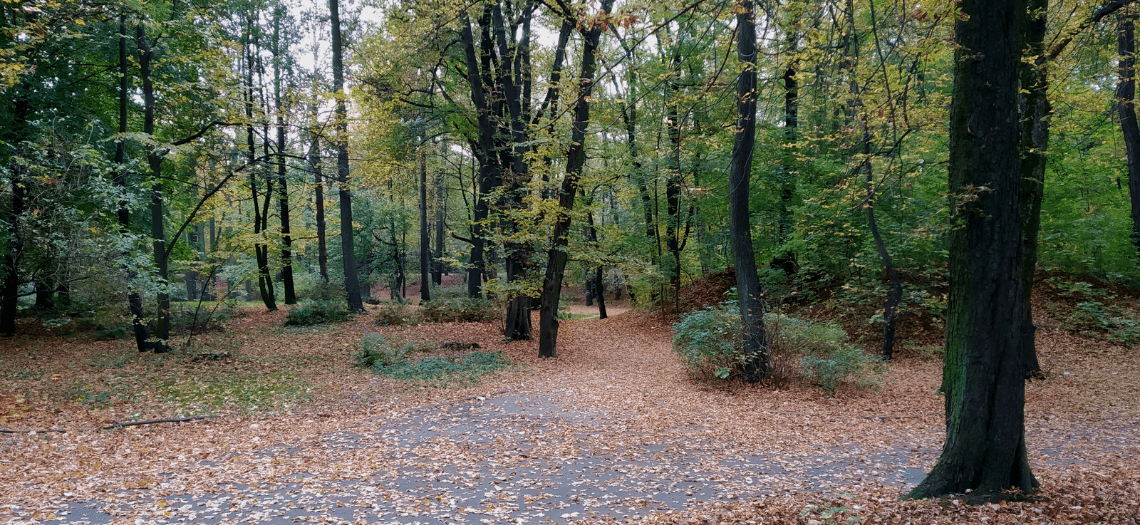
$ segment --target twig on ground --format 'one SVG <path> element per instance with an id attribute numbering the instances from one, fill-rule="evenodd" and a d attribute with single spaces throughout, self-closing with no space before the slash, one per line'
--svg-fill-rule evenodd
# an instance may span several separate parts
<path id="1" fill-rule="evenodd" d="M 128 422 L 117 422 L 111 425 L 106 426 L 99 428 L 102 430 L 109 430 L 133 426 L 137 426 L 161 423 L 178 423 L 206 419 L 210 419 L 216 416 L 208 415 L 202 415 L 198 416 L 194 416 L 178 418 L 173 418 L 157 419 Z"/>
<path id="2" fill-rule="evenodd" d="M 832 414 L 822 414 L 802 412 L 796 412 L 771 409 L 757 409 L 764 412 L 790 415 L 847 418 L 870 419 L 917 419 L 923 417 L 916 415 L 905 416 L 893 415 L 880 415 L 864 416 L 854 415 Z"/>
<path id="3" fill-rule="evenodd" d="M 0 429 L 0 434 L 21 434 L 60 433 L 66 433 L 66 430 L 60 429 L 36 430 L 32 430 L 20 431 L 14 430 Z"/>

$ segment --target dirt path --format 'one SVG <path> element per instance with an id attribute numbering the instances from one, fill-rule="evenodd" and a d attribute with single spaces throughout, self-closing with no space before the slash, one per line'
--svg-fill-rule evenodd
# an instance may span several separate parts
<path id="1" fill-rule="evenodd" d="M 453 337 L 480 340 L 511 355 L 524 368 L 442 402 L 352 387 L 358 402 L 293 416 L 237 418 L 83 436 L 21 436 L 9 438 L 6 447 L 34 446 L 45 461 L 27 469 L 57 469 L 57 476 L 38 477 L 40 485 L 14 479 L 26 497 L 7 504 L 0 497 L 0 515 L 13 522 L 78 523 L 555 523 L 594 518 L 630 518 L 766 499 L 792 501 L 854 493 L 893 502 L 933 464 L 943 435 L 937 364 L 923 361 L 898 361 L 882 391 L 827 397 L 807 386 L 713 388 L 691 381 L 670 351 L 671 328 L 660 320 L 632 313 L 605 319 L 563 320 L 557 360 L 538 360 L 533 342 L 496 343 L 493 327 L 457 325 L 434 327 Z M 1028 437 L 1036 475 L 1053 482 L 1074 468 L 1104 469 L 1139 452 L 1133 437 L 1140 424 L 1132 415 L 1105 425 L 1040 411 L 1042 391 L 1031 393 Z"/>

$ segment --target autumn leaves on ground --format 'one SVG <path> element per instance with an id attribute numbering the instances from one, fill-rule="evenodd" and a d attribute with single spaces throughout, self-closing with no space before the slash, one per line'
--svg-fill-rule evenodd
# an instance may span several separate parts
<path id="1" fill-rule="evenodd" d="M 124 523 L 145 515 L 178 520 L 177 509 L 162 510 L 172 477 L 182 493 L 214 493 L 224 484 L 256 486 L 262 479 L 250 469 L 204 467 L 279 447 L 308 447 L 335 433 L 371 433 L 422 407 L 488 400 L 510 395 L 538 395 L 605 422 L 590 446 L 617 454 L 651 444 L 667 446 L 695 432 L 711 450 L 751 451 L 781 462 L 780 474 L 726 470 L 727 478 L 766 477 L 766 488 L 743 496 L 694 497 L 680 510 L 581 514 L 566 519 L 668 523 L 1136 523 L 1140 518 L 1140 476 L 1135 465 L 1140 427 L 1140 366 L 1133 347 L 1114 343 L 1099 334 L 1071 332 L 1057 317 L 1064 304 L 1038 296 L 1038 346 L 1046 377 L 1028 384 L 1026 415 L 1031 463 L 1044 488 L 1029 501 L 971 507 L 957 500 L 899 501 L 910 487 L 891 474 L 929 470 L 944 438 L 939 357 L 929 344 L 930 334 L 909 334 L 927 343 L 905 341 L 877 391 L 842 389 L 834 397 L 795 381 L 775 385 L 711 384 L 690 379 L 671 350 L 671 322 L 654 314 L 611 307 L 611 319 L 575 318 L 563 320 L 558 358 L 539 360 L 535 342 L 503 342 L 496 323 L 444 323 L 378 327 L 375 307 L 345 323 L 306 328 L 283 328 L 285 313 L 247 308 L 222 331 L 197 336 L 170 355 L 137 354 L 128 340 L 93 341 L 88 333 L 62 337 L 27 331 L 0 347 L 0 429 L 12 432 L 0 435 L 0 520 L 11 522 L 53 521 L 71 503 L 114 501 Z M 478 343 L 480 351 L 502 352 L 513 364 L 472 384 L 443 381 L 427 385 L 391 379 L 354 366 L 358 341 L 368 333 L 430 345 Z M 116 423 L 201 415 L 214 416 L 204 420 L 104 429 Z M 276 458 L 274 476 L 313 471 L 313 465 Z M 848 455 L 852 465 L 823 474 L 811 464 Z M 502 461 L 527 462 L 505 446 Z M 389 521 L 360 513 L 363 522 Z M 589 311 L 575 305 L 571 314 Z"/>

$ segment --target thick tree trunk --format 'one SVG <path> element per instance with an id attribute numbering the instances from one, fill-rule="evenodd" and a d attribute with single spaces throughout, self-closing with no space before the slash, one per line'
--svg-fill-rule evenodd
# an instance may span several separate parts
<path id="1" fill-rule="evenodd" d="M 559 198 L 559 204 L 552 234 L 552 245 L 548 252 L 548 259 L 543 285 L 540 313 L 540 334 L 539 353 L 541 357 L 556 357 L 556 350 L 558 323 L 557 314 L 565 268 L 568 260 L 567 246 L 571 217 L 579 181 L 585 162 L 585 143 L 586 130 L 589 123 L 589 99 L 593 89 L 597 63 L 596 56 L 603 24 L 597 23 L 583 33 L 583 52 L 579 73 L 579 93 L 574 105 L 570 148 L 567 155 L 567 165 Z M 600 13 L 610 13 L 614 0 L 602 0 Z"/>
<path id="2" fill-rule="evenodd" d="M 747 359 L 745 366 L 745 379 L 750 382 L 756 382 L 770 375 L 771 367 L 764 322 L 764 310 L 752 239 L 749 203 L 750 182 L 755 141 L 757 81 L 756 63 L 757 55 L 754 6 L 752 0 L 737 0 L 737 56 L 744 67 L 737 79 L 737 124 L 729 170 L 729 225 L 733 251 L 742 328 L 742 343 Z"/>
<path id="3" fill-rule="evenodd" d="M 419 182 L 420 198 L 419 202 L 420 250 L 420 278 L 421 302 L 431 301 L 430 290 L 431 286 L 430 279 L 431 256 L 430 249 L 430 237 L 428 228 L 427 191 L 427 179 L 426 152 L 421 152 L 420 159 L 420 173 Z"/>
<path id="4" fill-rule="evenodd" d="M 282 236 L 281 261 L 281 278 L 284 291 L 284 300 L 286 305 L 297 304 L 294 284 L 291 249 L 292 245 L 289 199 L 286 175 L 286 159 L 284 155 L 286 147 L 285 128 L 282 89 L 282 70 L 283 52 L 281 48 L 280 36 L 284 5 L 279 3 L 274 11 L 274 85 L 274 98 L 276 114 L 277 162 L 277 175 L 279 210 Z"/>
<path id="5" fill-rule="evenodd" d="M 1035 344 L 1035 326 L 1033 322 L 1031 303 L 1034 273 L 1037 259 L 1038 239 L 1049 134 L 1051 107 L 1047 94 L 1048 84 L 1048 60 L 1045 54 L 1044 40 L 1046 35 L 1048 0 L 1028 0 L 1028 15 L 1024 22 L 1025 55 L 1029 57 L 1035 57 L 1033 63 L 1021 61 L 1020 68 L 1022 127 L 1020 140 L 1021 160 L 1020 202 L 1022 217 L 1022 238 L 1023 260 L 1021 268 L 1023 313 L 1021 322 L 1022 332 L 1022 351 L 1030 375 L 1040 370 Z"/>
<path id="6" fill-rule="evenodd" d="M 364 308 L 361 293 L 354 247 L 352 219 L 352 203 L 349 182 L 349 169 L 347 123 L 347 111 L 345 102 L 344 79 L 344 69 L 342 57 L 342 42 L 338 0 L 329 0 L 330 22 L 332 37 L 332 65 L 334 81 L 333 87 L 336 95 L 337 172 L 337 181 L 339 185 L 340 227 L 343 269 L 345 282 L 346 297 L 348 309 L 353 312 L 363 312 Z"/>
<path id="7" fill-rule="evenodd" d="M 1134 15 L 1127 12 L 1120 15 L 1118 33 L 1119 70 L 1120 80 L 1116 92 L 1117 105 L 1127 157 L 1127 162 L 1132 224 L 1131 238 L 1140 256 L 1140 129 L 1135 108 L 1135 56 Z"/>
<path id="8" fill-rule="evenodd" d="M 14 336 L 16 329 L 16 320 L 18 312 L 19 281 L 19 262 L 23 247 L 22 237 L 19 229 L 19 221 L 24 212 L 25 202 L 24 183 L 21 179 L 21 168 L 17 165 L 12 171 L 10 177 L 13 195 L 8 218 L 8 226 L 10 238 L 5 250 L 4 261 L 3 303 L 0 307 L 0 335 L 9 336 Z"/>
<path id="9" fill-rule="evenodd" d="M 956 24 L 955 78 L 950 119 L 949 166 L 951 203 L 950 286 L 943 385 L 947 436 L 941 457 L 926 478 L 909 494 L 913 499 L 969 492 L 968 500 L 982 501 L 1002 499 L 1010 488 L 1030 493 L 1038 486 L 1027 461 L 1024 431 L 1025 376 L 1029 365 L 1022 352 L 1022 258 L 1018 101 L 1018 68 L 1022 50 L 1017 30 L 1027 7 L 1023 0 L 964 0 L 961 4 L 962 16 Z"/>

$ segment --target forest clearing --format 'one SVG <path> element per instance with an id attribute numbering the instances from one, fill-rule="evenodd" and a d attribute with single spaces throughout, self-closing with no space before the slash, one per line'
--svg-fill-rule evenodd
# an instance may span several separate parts
<path id="1" fill-rule="evenodd" d="M 1136 470 L 1140 272 L 1140 122 L 1136 110 L 1136 6 L 1131 0 L 330 0 L 11 0 L 0 5 L 0 515 L 14 523 L 196 521 L 788 523 L 1135 523 L 1139 514 Z"/>
<path id="2" fill-rule="evenodd" d="M 347 322 L 293 330 L 283 327 L 284 313 L 248 307 L 222 331 L 197 336 L 193 351 L 140 355 L 128 341 L 31 335 L 12 340 L 3 353 L 2 428 L 17 431 L 0 437 L 4 492 L 0 500 L 0 518 L 6 523 L 280 523 L 307 522 L 408 523 L 982 523 L 1137 523 L 1140 478 L 1133 461 L 1140 453 L 1140 369 L 1132 347 L 1111 343 L 1098 334 L 1072 332 L 1046 313 L 1039 320 L 1038 342 L 1045 376 L 1027 385 L 1026 421 L 1031 463 L 1044 488 L 1030 501 L 968 506 L 958 500 L 900 501 L 935 461 L 944 438 L 940 357 L 908 342 L 891 363 L 879 389 L 841 388 L 832 398 L 816 386 L 793 380 L 782 385 L 716 384 L 692 379 L 671 349 L 671 322 L 656 315 L 630 310 L 606 319 L 566 319 L 563 349 L 557 359 L 539 359 L 534 341 L 503 342 L 499 322 L 376 326 L 378 307 Z M 366 332 L 437 342 L 462 341 L 507 355 L 513 364 L 470 387 L 390 379 L 354 365 L 353 353 Z M 212 419 L 108 429 L 114 423 L 209 414 Z M 196 359 L 205 350 L 229 352 L 223 359 Z M 578 303 L 571 313 L 597 312 Z"/>

